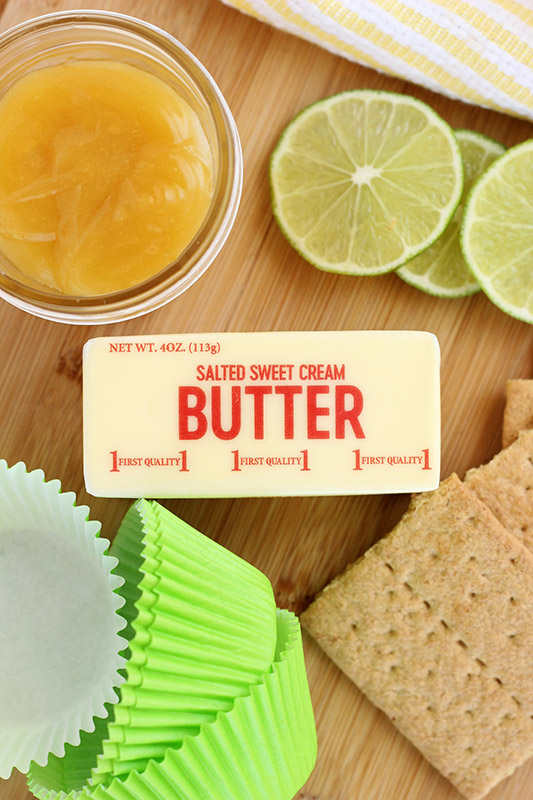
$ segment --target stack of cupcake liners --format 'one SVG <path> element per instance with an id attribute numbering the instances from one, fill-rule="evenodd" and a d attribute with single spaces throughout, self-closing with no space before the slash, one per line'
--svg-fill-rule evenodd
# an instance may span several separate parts
<path id="1" fill-rule="evenodd" d="M 120 701 L 113 706 L 104 729 L 84 738 L 79 747 L 69 747 L 63 759 L 51 758 L 46 767 L 33 766 L 27 782 L 32 793 L 43 800 L 102 798 L 159 800 L 163 797 L 220 800 L 246 798 L 290 800 L 307 779 L 316 760 L 316 734 L 306 675 L 298 620 L 288 612 L 276 610 L 270 582 L 261 572 L 193 529 L 155 502 L 139 501 L 128 512 L 114 542 L 112 553 L 120 560 L 116 571 L 125 579 L 121 592 L 126 601 L 122 612 L 127 621 L 128 661 Z"/>
<path id="2" fill-rule="evenodd" d="M 127 662 L 121 653 L 128 642 L 119 634 L 126 624 L 118 612 L 125 600 L 117 593 L 124 579 L 112 572 L 118 561 L 107 554 L 110 542 L 99 536 L 100 523 L 88 519 L 89 508 L 75 505 L 76 498 L 72 492 L 62 493 L 59 480 L 46 482 L 43 470 L 28 471 L 22 461 L 10 468 L 3 459 L 0 463 L 0 649 L 0 778 L 8 778 L 13 768 L 26 773 L 32 761 L 44 765 L 51 753 L 62 757 L 68 744 L 78 745 L 82 731 L 94 732 L 96 719 L 107 716 L 109 707 L 118 700 L 117 688 L 123 681 L 121 670 Z"/>
<path id="3" fill-rule="evenodd" d="M 235 800 L 239 798 L 254 800 L 290 800 L 301 787 L 310 773 L 316 757 L 314 735 L 309 742 L 309 731 L 315 729 L 307 686 L 301 686 L 303 659 L 298 620 L 288 612 L 279 612 L 279 652 L 272 668 L 261 684 L 252 686 L 247 697 L 237 699 L 231 711 L 218 717 L 215 723 L 203 725 L 199 735 L 187 738 L 180 749 L 170 749 L 162 763 L 152 761 L 143 774 L 132 773 L 129 779 L 112 783 L 107 792 L 93 794 L 96 800 L 111 797 L 121 800 L 133 800 L 138 796 L 152 800 L 164 797 L 175 797 L 181 800 L 199 800 L 207 797 L 219 800 Z"/>
<path id="4" fill-rule="evenodd" d="M 123 778 L 114 778 L 109 785 L 87 786 L 81 791 L 64 792 L 65 786 L 54 780 L 48 768 L 34 768 L 30 774 L 28 784 L 33 794 L 42 800 L 158 800 L 165 798 L 183 800 L 291 800 L 307 779 L 313 768 L 316 758 L 316 739 L 313 714 L 305 672 L 300 628 L 297 618 L 289 611 L 278 611 L 278 650 L 271 668 L 261 683 L 250 688 L 249 695 L 237 699 L 229 712 L 220 713 L 214 723 L 204 723 L 196 736 L 187 737 L 179 748 L 169 748 L 162 761 L 151 760 L 144 772 L 133 771 Z M 76 760 L 79 756 L 79 748 L 71 748 L 66 758 Z"/>
<path id="5" fill-rule="evenodd" d="M 197 733 L 202 722 L 212 721 L 220 710 L 229 710 L 236 697 L 246 694 L 250 685 L 259 681 L 272 662 L 276 643 L 275 601 L 270 583 L 264 575 L 249 564 L 193 529 L 155 502 L 139 501 L 129 511 L 117 535 L 113 553 L 120 552 L 120 563 L 126 567 L 123 575 L 133 575 L 141 542 L 142 578 L 137 585 L 135 606 L 138 613 L 131 623 L 135 632 L 131 640 L 126 681 L 93 775 L 94 783 L 106 783 L 113 776 L 144 768 L 151 758 L 162 758 L 169 744 L 176 746 L 185 736 Z"/>

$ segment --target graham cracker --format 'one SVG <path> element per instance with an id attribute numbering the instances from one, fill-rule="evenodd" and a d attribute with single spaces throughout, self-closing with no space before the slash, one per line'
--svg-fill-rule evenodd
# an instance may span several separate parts
<path id="1" fill-rule="evenodd" d="M 533 380 L 519 379 L 514 379 L 506 381 L 506 402 L 503 419 L 502 440 L 502 447 L 506 448 L 516 440 L 521 430 L 533 429 Z"/>
<path id="2" fill-rule="evenodd" d="M 432 764 L 470 800 L 476 800 L 533 754 L 533 683 L 530 672 L 533 661 L 533 555 L 497 521 L 488 508 L 454 474 L 435 491 L 414 498 L 409 509 L 394 530 L 328 586 L 301 616 L 302 624 L 328 654 Z"/>
<path id="3" fill-rule="evenodd" d="M 533 430 L 520 432 L 518 439 L 507 448 L 501 451 L 487 464 L 470 470 L 465 477 L 465 483 L 489 508 L 507 530 L 515 535 L 533 553 Z"/>

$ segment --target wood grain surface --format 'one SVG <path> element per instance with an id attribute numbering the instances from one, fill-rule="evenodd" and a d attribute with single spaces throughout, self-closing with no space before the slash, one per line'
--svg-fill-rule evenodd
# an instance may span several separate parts
<path id="1" fill-rule="evenodd" d="M 192 50 L 213 74 L 233 110 L 241 134 L 245 164 L 244 194 L 236 223 L 226 247 L 207 273 L 184 295 L 150 316 L 113 326 L 75 327 L 38 320 L 0 301 L 0 455 L 11 464 L 23 459 L 30 469 L 43 468 L 48 478 L 60 478 L 65 490 L 74 490 L 103 524 L 103 533 L 111 538 L 128 506 L 128 501 L 90 498 L 85 492 L 82 473 L 81 352 L 84 342 L 93 335 L 219 331 L 335 329 L 419 329 L 435 332 L 442 348 L 442 474 L 459 473 L 490 458 L 499 449 L 505 378 L 533 377 L 532 328 L 501 313 L 481 294 L 461 300 L 436 299 L 412 289 L 394 275 L 362 279 L 322 273 L 305 263 L 284 240 L 271 216 L 267 172 L 268 158 L 283 128 L 301 108 L 322 97 L 351 88 L 376 88 L 411 93 L 432 105 L 453 127 L 475 129 L 509 146 L 533 136 L 532 126 L 523 121 L 457 102 L 355 65 L 294 37 L 279 32 L 212 0 L 103 0 L 86 6 L 126 12 L 163 26 Z M 174 513 L 264 570 L 273 582 L 278 604 L 299 611 L 334 576 L 393 526 L 408 505 L 406 496 L 164 501 Z M 298 800 L 458 800 L 459 795 L 306 637 L 306 658 L 319 735 L 319 762 Z M 2 28 L 41 13 L 80 6 L 79 0 L 9 0 L 0 4 Z M 533 761 L 490 793 L 490 800 L 533 800 Z M 25 800 L 30 797 L 22 776 L 0 783 L 0 800 Z"/>

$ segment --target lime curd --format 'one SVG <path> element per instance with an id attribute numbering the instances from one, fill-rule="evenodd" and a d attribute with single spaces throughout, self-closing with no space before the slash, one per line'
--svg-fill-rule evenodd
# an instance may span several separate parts
<path id="1" fill-rule="evenodd" d="M 80 60 L 37 69 L 16 81 L 0 100 L 0 249 L 28 283 L 62 294 L 78 296 L 106 295 L 139 284 L 173 263 L 197 234 L 208 212 L 212 196 L 214 166 L 207 136 L 193 107 L 168 83 L 144 70 L 123 62 Z"/>

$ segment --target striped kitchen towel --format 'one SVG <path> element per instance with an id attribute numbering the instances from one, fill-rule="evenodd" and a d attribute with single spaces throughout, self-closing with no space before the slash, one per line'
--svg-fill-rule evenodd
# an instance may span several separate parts
<path id="1" fill-rule="evenodd" d="M 533 120 L 533 0 L 223 0 L 228 4 L 288 32 L 294 33 L 352 60 L 452 97 Z"/>

